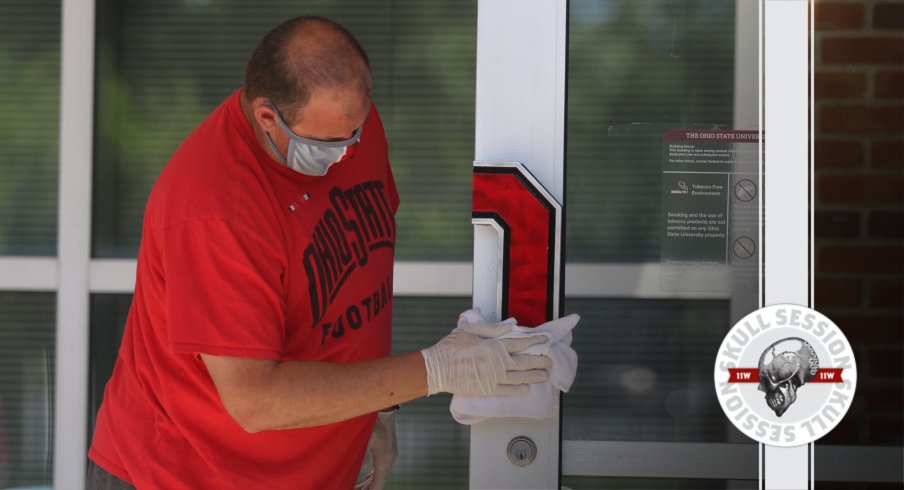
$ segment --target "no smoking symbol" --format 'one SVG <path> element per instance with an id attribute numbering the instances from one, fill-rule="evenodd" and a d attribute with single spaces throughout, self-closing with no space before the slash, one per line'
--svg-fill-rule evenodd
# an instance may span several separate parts
<path id="1" fill-rule="evenodd" d="M 733 252 L 735 256 L 741 259 L 747 259 L 753 256 L 756 250 L 755 242 L 750 237 L 743 236 L 736 239 L 733 244 Z"/>
<path id="2" fill-rule="evenodd" d="M 747 202 L 752 201 L 756 197 L 757 191 L 757 187 L 755 183 L 748 179 L 743 179 L 736 183 L 733 190 L 736 198 L 743 202 Z"/>

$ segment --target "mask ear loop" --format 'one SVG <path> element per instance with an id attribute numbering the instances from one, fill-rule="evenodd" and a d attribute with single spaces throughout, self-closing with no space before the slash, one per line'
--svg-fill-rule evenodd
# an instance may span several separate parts
<path id="1" fill-rule="evenodd" d="M 273 152 L 284 165 L 288 165 L 287 156 L 283 156 L 281 152 L 280 152 L 270 136 L 269 132 L 265 132 L 265 138 L 269 146 Z M 271 108 L 273 110 L 278 122 L 280 126 L 284 126 L 280 112 L 272 102 L 268 100 L 264 104 Z"/>
<path id="2" fill-rule="evenodd" d="M 288 165 L 287 159 L 280 152 L 273 141 L 269 134 L 270 133 L 265 132 L 265 138 L 269 146 L 273 152 L 284 165 Z"/>

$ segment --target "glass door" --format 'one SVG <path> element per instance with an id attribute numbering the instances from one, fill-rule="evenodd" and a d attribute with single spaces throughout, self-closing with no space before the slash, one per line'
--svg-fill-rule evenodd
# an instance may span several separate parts
<path id="1" fill-rule="evenodd" d="M 562 485 L 571 488 L 756 488 L 757 446 L 728 423 L 720 409 L 711 383 L 714 355 L 731 324 L 758 306 L 758 164 L 757 13 L 730 2 L 684 1 L 570 1 L 567 142 L 566 312 L 579 312 L 583 319 L 574 337 L 581 365 L 571 392 L 564 397 L 562 433 Z"/>
<path id="2" fill-rule="evenodd" d="M 838 234 L 827 233 L 819 216 L 841 213 L 825 178 L 835 157 L 822 148 L 850 132 L 877 139 L 885 127 L 831 129 L 845 117 L 823 109 L 841 96 L 820 91 L 834 74 L 829 68 L 852 70 L 858 61 L 837 61 L 825 55 L 830 10 L 825 2 L 650 0 L 570 1 L 567 136 L 566 277 L 564 311 L 583 314 L 574 344 L 581 360 L 576 381 L 562 405 L 562 488 L 900 488 L 902 463 L 900 396 L 889 396 L 891 384 L 882 360 L 890 350 L 879 350 L 879 344 L 900 346 L 900 329 L 884 330 L 874 318 L 849 313 L 860 301 L 855 290 L 845 311 L 832 296 L 844 277 L 825 251 L 837 243 Z M 739 433 L 720 410 L 712 385 L 713 361 L 724 336 L 735 322 L 761 305 L 792 302 L 824 310 L 851 337 L 858 364 L 868 371 L 847 416 L 830 434 L 813 444 L 789 449 L 760 446 Z M 843 270 L 866 282 L 872 280 L 867 268 L 847 248 Z M 844 203 L 858 203 L 856 181 L 843 191 Z M 879 259 L 890 274 L 900 261 Z M 795 51 L 793 64 L 777 61 Z M 897 418 L 880 415 L 894 405 Z M 882 310 L 875 300 L 866 310 Z M 815 76 L 805 68 L 816 61 Z M 893 386 L 900 394 L 900 375 Z"/>

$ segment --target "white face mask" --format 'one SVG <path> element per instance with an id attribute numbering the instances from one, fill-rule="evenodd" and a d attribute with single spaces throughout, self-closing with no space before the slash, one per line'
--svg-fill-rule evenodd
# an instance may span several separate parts
<path id="1" fill-rule="evenodd" d="M 282 155 L 273 142 L 269 133 L 265 133 L 266 140 L 277 157 L 290 168 L 300 173 L 311 176 L 324 176 L 330 167 L 341 160 L 346 154 L 350 146 L 355 144 L 360 140 L 361 128 L 357 129 L 350 139 L 339 141 L 322 141 L 305 138 L 296 134 L 286 125 L 279 111 L 273 103 L 268 101 L 267 105 L 274 109 L 278 121 L 283 130 L 289 138 L 289 143 L 286 156 Z"/>

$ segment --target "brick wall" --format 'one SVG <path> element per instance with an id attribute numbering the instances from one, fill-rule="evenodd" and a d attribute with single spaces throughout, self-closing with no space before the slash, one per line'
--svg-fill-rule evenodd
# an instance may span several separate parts
<path id="1" fill-rule="evenodd" d="M 859 377 L 856 399 L 843 423 L 822 442 L 840 444 L 904 444 L 904 287 L 904 137 L 904 0 L 815 0 L 815 153 L 816 205 L 815 214 L 816 250 L 815 307 L 833 319 L 851 340 L 857 357 Z"/>

